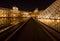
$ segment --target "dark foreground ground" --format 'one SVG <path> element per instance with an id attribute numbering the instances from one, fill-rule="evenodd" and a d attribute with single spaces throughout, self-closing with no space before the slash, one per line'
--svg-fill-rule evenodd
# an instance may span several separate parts
<path id="1" fill-rule="evenodd" d="M 14 36 L 13 36 L 7 41 L 57 41 L 55 40 L 50 37 L 49 36 L 44 30 L 45 29 L 41 29 L 45 26 L 43 26 L 31 18 L 32 19 L 29 19 L 27 23 L 23 26 L 22 27 L 22 28 L 17 31 Z"/>

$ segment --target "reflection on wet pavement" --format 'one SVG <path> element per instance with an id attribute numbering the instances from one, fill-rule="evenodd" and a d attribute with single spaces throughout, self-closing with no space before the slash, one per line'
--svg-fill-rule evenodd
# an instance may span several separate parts
<path id="1" fill-rule="evenodd" d="M 0 33 L 1 33 L 10 28 L 13 26 L 14 26 L 26 20 L 27 19 L 29 18 L 0 18 Z"/>
<path id="2" fill-rule="evenodd" d="M 27 19 L 28 18 L 0 18 L 0 25 L 10 24 L 15 25 Z"/>
<path id="3" fill-rule="evenodd" d="M 0 18 L 0 27 L 8 25 L 15 25 L 27 19 L 28 18 Z"/>
<path id="4" fill-rule="evenodd" d="M 60 20 L 56 20 L 50 19 L 38 19 L 38 20 L 51 27 L 57 31 L 60 32 Z"/>

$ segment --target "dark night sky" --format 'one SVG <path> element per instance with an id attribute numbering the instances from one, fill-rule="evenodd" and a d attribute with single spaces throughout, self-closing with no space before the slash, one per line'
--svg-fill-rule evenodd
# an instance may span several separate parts
<path id="1" fill-rule="evenodd" d="M 44 10 L 46 8 L 56 0 L 0 0 L 0 7 L 9 8 L 13 8 L 11 7 L 16 6 L 21 10 L 27 11 L 31 11 L 35 9 L 35 8 L 39 8 L 39 10 Z"/>

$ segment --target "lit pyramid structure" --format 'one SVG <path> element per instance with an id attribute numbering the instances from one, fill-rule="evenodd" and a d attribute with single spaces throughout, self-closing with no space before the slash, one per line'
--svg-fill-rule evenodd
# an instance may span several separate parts
<path id="1" fill-rule="evenodd" d="M 45 18 L 56 19 L 60 19 L 60 0 L 57 0 L 53 3 L 46 9 L 41 13 L 40 12 L 39 18 Z"/>

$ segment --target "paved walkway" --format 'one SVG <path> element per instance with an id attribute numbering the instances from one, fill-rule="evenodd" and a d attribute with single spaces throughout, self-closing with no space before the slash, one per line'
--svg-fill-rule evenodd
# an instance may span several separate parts
<path id="1" fill-rule="evenodd" d="M 42 25 L 38 23 L 34 20 L 32 18 L 20 29 L 19 30 L 9 41 L 53 41 L 55 40 L 51 39 L 51 36 L 50 38 L 42 28 L 43 26 Z"/>

